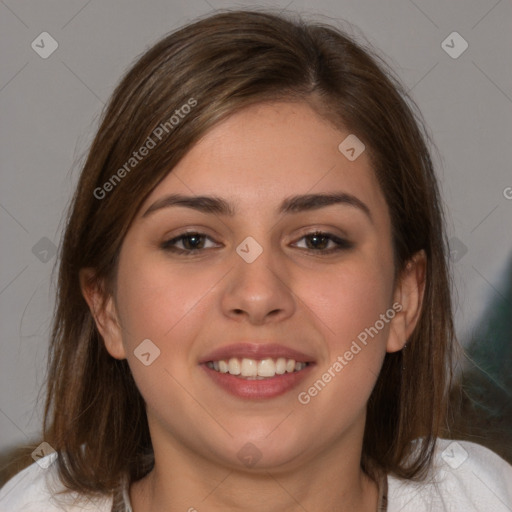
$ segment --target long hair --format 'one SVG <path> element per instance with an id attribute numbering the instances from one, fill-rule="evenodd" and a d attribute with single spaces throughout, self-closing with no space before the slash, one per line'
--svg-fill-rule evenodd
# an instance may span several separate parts
<path id="1" fill-rule="evenodd" d="M 154 461 L 144 403 L 125 360 L 116 360 L 108 354 L 80 288 L 79 270 L 90 266 L 96 270 L 93 282 L 106 296 L 114 291 L 119 250 L 133 219 L 145 199 L 204 134 L 217 123 L 245 107 L 267 101 L 304 101 L 311 105 L 319 115 L 356 135 L 365 145 L 391 214 L 395 270 L 397 276 L 417 250 L 424 250 L 427 257 L 426 282 L 421 317 L 404 350 L 386 355 L 380 375 L 368 403 L 361 467 L 377 466 L 402 478 L 420 478 L 431 462 L 435 441 L 444 426 L 454 336 L 442 206 L 429 149 L 429 140 L 415 105 L 381 59 L 338 28 L 293 16 L 262 11 L 229 11 L 211 15 L 171 33 L 140 56 L 115 89 L 90 148 L 70 206 L 59 256 L 58 290 L 51 339 L 43 437 L 59 452 L 58 467 L 61 477 L 69 489 L 87 493 L 111 493 L 123 478 L 136 481 L 149 472 Z M 157 144 L 142 159 L 131 160 L 140 147 L 149 145 L 149 138 Z M 186 104 L 189 113 L 175 122 L 171 119 Z M 425 441 L 414 451 L 412 441 L 420 437 Z"/>

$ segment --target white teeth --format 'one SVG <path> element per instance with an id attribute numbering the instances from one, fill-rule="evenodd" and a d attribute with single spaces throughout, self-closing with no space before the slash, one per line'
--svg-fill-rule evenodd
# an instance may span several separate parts
<path id="1" fill-rule="evenodd" d="M 232 358 L 229 360 L 228 367 L 229 373 L 233 375 L 240 375 L 241 371 L 240 367 L 240 363 L 238 359 L 236 358 Z"/>
<path id="2" fill-rule="evenodd" d="M 263 360 L 259 361 L 257 368 L 257 375 L 264 377 L 273 377 L 276 373 L 276 365 L 271 357 Z"/>
<path id="3" fill-rule="evenodd" d="M 242 360 L 241 367 L 241 375 L 244 377 L 254 377 L 258 376 L 258 362 L 252 359 L 243 358 Z"/>
<path id="4" fill-rule="evenodd" d="M 284 358 L 278 358 L 276 362 L 276 374 L 280 375 L 285 373 L 286 371 L 286 359 Z"/>
<path id="5" fill-rule="evenodd" d="M 207 363 L 208 367 L 221 373 L 227 373 L 249 379 L 256 379 L 269 378 L 286 373 L 290 373 L 304 369 L 308 363 L 301 362 L 297 362 L 293 359 L 288 359 L 281 357 L 275 360 L 271 358 L 267 358 L 260 360 L 245 358 L 241 360 L 233 357 L 228 360 L 211 361 Z"/>

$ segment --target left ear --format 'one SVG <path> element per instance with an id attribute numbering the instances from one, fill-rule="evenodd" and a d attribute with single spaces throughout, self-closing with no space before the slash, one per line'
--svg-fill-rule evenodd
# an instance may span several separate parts
<path id="1" fill-rule="evenodd" d="M 393 308 L 397 313 L 390 323 L 390 329 L 386 347 L 387 352 L 395 352 L 401 350 L 405 345 L 416 325 L 420 316 L 422 307 L 425 286 L 426 266 L 426 255 L 423 249 L 414 255 L 407 263 L 398 279 L 395 290 Z"/>

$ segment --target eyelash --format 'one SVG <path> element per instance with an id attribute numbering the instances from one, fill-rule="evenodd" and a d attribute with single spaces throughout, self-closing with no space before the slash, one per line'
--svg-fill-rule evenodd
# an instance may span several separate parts
<path id="1" fill-rule="evenodd" d="M 344 250 L 347 250 L 352 248 L 354 244 L 345 239 L 340 238 L 328 232 L 316 231 L 303 235 L 299 240 L 306 238 L 315 236 L 320 237 L 325 237 L 338 245 L 327 250 L 315 249 L 303 249 L 305 252 L 323 255 L 327 255 Z M 172 239 L 165 241 L 161 244 L 161 248 L 166 251 L 172 252 L 179 255 L 194 255 L 206 249 L 179 249 L 173 245 L 184 239 L 194 237 L 205 237 L 212 240 L 207 234 L 191 231 L 183 233 Z"/>

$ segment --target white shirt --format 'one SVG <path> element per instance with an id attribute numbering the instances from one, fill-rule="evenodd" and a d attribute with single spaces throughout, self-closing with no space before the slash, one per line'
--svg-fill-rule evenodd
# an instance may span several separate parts
<path id="1" fill-rule="evenodd" d="M 482 446 L 469 442 L 438 439 L 432 470 L 426 480 L 420 483 L 404 480 L 388 475 L 388 512 L 512 512 L 512 466 L 493 452 Z M 0 512 L 111 512 L 112 498 L 86 498 L 75 493 L 56 497 L 55 492 L 64 488 L 57 475 L 55 460 L 57 454 L 53 453 L 41 459 L 16 475 L 0 490 Z"/>

